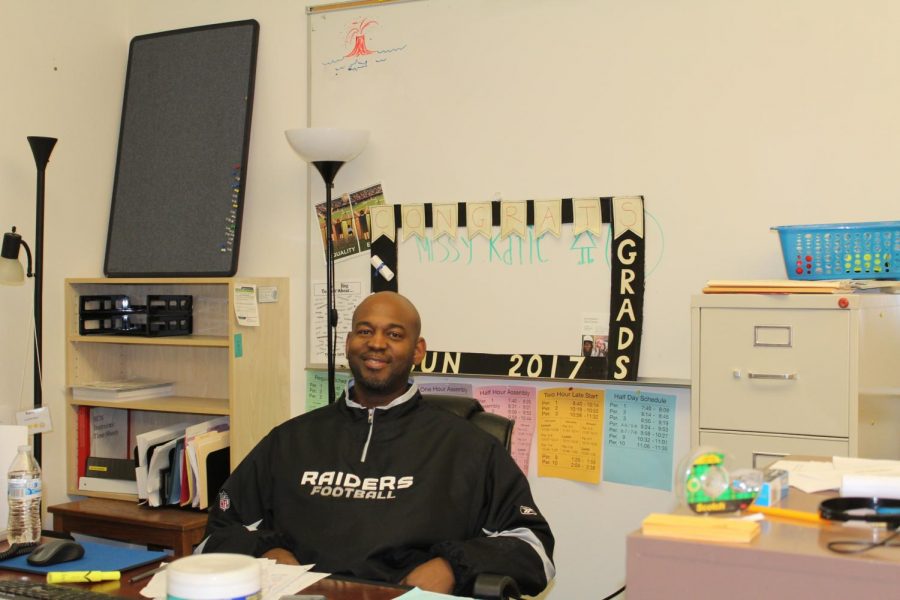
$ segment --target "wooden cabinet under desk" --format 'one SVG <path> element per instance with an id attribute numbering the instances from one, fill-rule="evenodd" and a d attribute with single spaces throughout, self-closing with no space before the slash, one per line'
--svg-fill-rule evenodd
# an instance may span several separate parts
<path id="1" fill-rule="evenodd" d="M 761 467 L 787 454 L 837 455 L 900 459 L 900 356 L 900 294 L 849 293 L 769 295 L 741 294 L 705 294 L 692 297 L 692 446 L 715 446 L 731 454 L 733 467 Z"/>
<path id="2" fill-rule="evenodd" d="M 69 388 L 66 416 L 67 430 L 67 490 L 69 494 L 134 499 L 130 495 L 80 491 L 78 484 L 78 457 L 78 412 L 80 406 L 109 407 L 144 413 L 168 413 L 188 415 L 228 415 L 230 419 L 230 461 L 233 468 L 270 429 L 290 417 L 289 384 L 289 281 L 285 278 L 120 278 L 67 279 L 65 283 L 66 337 L 66 384 Z M 79 333 L 79 297 L 83 295 L 110 295 L 125 294 L 134 303 L 143 303 L 149 294 L 190 294 L 193 298 L 193 333 L 188 335 L 149 337 Z M 158 398 L 121 401 L 74 400 L 70 387 L 95 381 L 125 379 L 138 377 L 172 380 L 176 395 Z M 238 325 L 234 309 L 234 289 L 249 283 L 261 288 L 276 288 L 275 301 L 258 304 L 260 325 L 256 327 Z"/>

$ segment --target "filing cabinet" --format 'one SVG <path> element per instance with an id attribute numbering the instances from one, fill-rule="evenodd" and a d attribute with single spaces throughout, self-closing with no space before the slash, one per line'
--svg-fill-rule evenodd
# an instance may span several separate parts
<path id="1" fill-rule="evenodd" d="M 692 297 L 692 446 L 715 446 L 730 454 L 732 467 L 761 467 L 789 454 L 857 456 L 900 459 L 900 294 L 866 292 L 841 294 L 705 294 Z"/>

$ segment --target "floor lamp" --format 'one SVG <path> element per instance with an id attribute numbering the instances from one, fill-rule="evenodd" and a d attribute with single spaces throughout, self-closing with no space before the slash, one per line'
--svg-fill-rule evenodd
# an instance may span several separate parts
<path id="1" fill-rule="evenodd" d="M 57 139 L 48 137 L 28 136 L 28 141 L 31 147 L 37 170 L 35 237 L 33 254 L 13 226 L 12 231 L 4 234 L 2 246 L 2 260 L 0 260 L 0 283 L 21 285 L 25 278 L 19 258 L 20 245 L 25 247 L 27 258 L 27 277 L 34 277 L 34 322 L 35 328 L 33 380 L 33 406 L 37 408 L 42 405 L 42 385 L 41 381 L 42 351 L 42 300 L 43 258 L 44 205 L 45 193 L 45 169 Z M 35 460 L 41 462 L 41 434 L 35 434 L 33 443 Z"/>
<path id="2" fill-rule="evenodd" d="M 289 130 L 285 132 L 288 141 L 296 153 L 305 161 L 315 166 L 324 180 L 326 191 L 325 235 L 326 243 L 326 279 L 328 394 L 329 403 L 335 402 L 335 351 L 338 314 L 335 307 L 334 288 L 334 247 L 332 215 L 332 192 L 334 179 L 337 173 L 344 164 L 359 155 L 366 145 L 369 135 L 367 131 L 329 128 L 305 128 Z"/>

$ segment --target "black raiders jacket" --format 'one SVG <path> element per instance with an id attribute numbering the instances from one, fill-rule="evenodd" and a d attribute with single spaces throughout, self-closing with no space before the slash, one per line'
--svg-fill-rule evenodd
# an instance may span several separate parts
<path id="1" fill-rule="evenodd" d="M 498 441 L 462 418 L 422 402 L 415 383 L 405 394 L 385 407 L 370 410 L 346 400 L 347 392 L 335 403 L 294 418 L 273 429 L 238 466 L 220 490 L 216 504 L 210 507 L 206 539 L 201 546 L 201 552 L 233 552 L 259 556 L 277 546 L 292 551 L 301 564 L 315 563 L 315 570 L 389 582 L 399 582 L 415 567 L 439 555 L 449 561 L 456 579 L 455 594 L 470 594 L 475 577 L 482 572 L 513 576 L 524 593 L 535 594 L 543 590 L 556 573 L 552 560 L 554 541 L 549 525 L 536 508 L 526 477 Z"/>

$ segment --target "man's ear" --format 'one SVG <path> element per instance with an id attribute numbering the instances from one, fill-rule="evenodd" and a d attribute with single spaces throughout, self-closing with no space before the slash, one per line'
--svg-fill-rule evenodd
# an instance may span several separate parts
<path id="1" fill-rule="evenodd" d="M 424 359 L 426 352 L 426 343 L 425 338 L 419 337 L 416 343 L 414 354 L 414 365 L 419 366 Z"/>
<path id="2" fill-rule="evenodd" d="M 349 359 L 349 348 L 350 340 L 352 332 L 348 332 L 345 341 L 345 358 Z"/>

